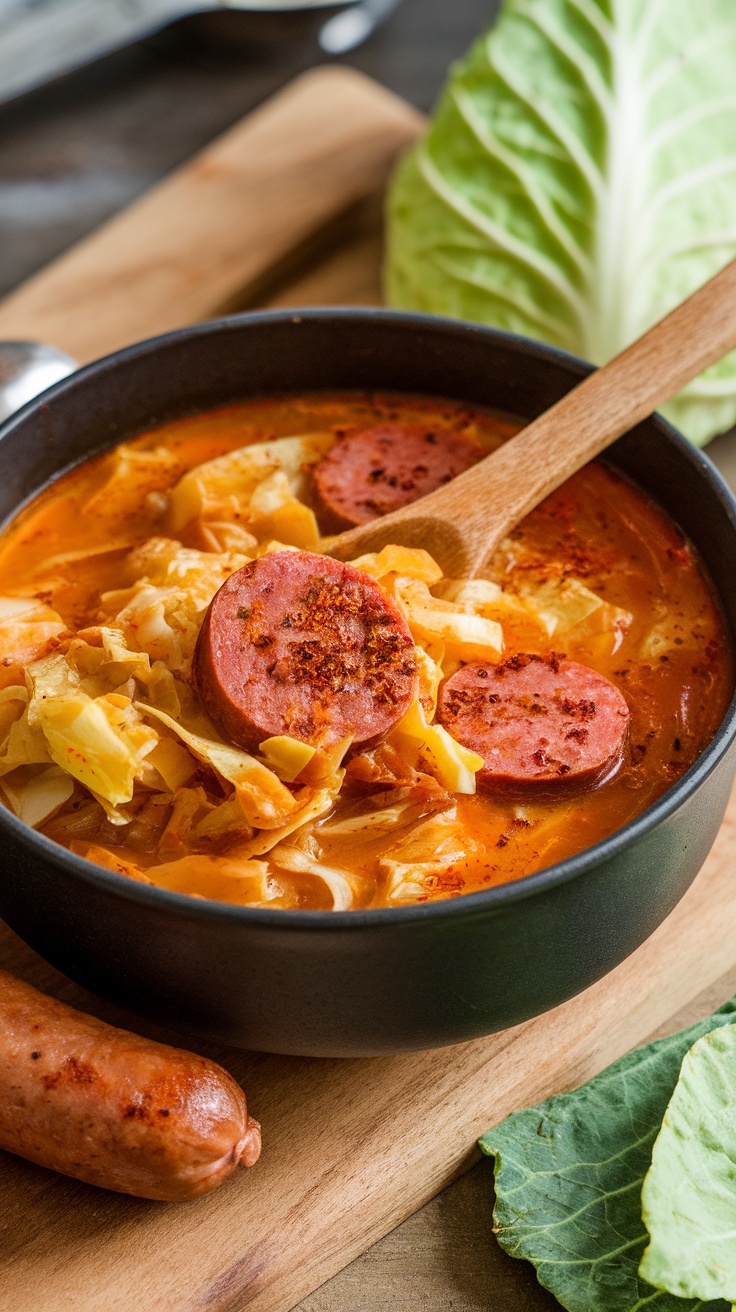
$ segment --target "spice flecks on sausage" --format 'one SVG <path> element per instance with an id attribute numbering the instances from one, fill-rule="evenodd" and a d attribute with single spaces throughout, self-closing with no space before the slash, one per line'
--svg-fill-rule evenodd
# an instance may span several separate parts
<path id="1" fill-rule="evenodd" d="M 385 424 L 340 437 L 314 470 L 314 478 L 320 499 L 337 527 L 363 524 L 406 505 L 435 490 L 481 459 L 484 453 L 480 444 L 461 432 L 448 429 L 394 423 Z"/>
<path id="2" fill-rule="evenodd" d="M 629 724 L 629 710 L 623 694 L 604 675 L 578 663 L 552 657 L 517 655 L 498 665 L 477 662 L 460 668 L 441 685 L 438 703 L 438 719 L 457 740 L 485 758 L 477 781 L 489 787 L 512 789 L 543 786 L 560 790 L 593 786 L 609 776 L 620 760 Z"/>
<path id="3" fill-rule="evenodd" d="M 41 993 L 29 985 L 0 970 L 0 1147 L 46 1167 L 109 1190 L 155 1200 L 181 1201 L 211 1192 L 241 1164 L 252 1165 L 258 1159 L 261 1144 L 260 1127 L 248 1114 L 244 1092 L 224 1069 L 203 1057 L 117 1029 Z"/>
<path id="4" fill-rule="evenodd" d="M 212 719 L 230 741 L 251 750 L 270 737 L 284 734 L 308 742 L 338 742 L 350 736 L 355 743 L 378 742 L 403 717 L 415 692 L 418 678 L 413 640 L 403 617 L 375 580 L 355 567 L 312 553 L 284 551 L 264 556 L 233 574 L 214 597 L 201 630 L 195 657 L 195 674 L 199 696 Z"/>

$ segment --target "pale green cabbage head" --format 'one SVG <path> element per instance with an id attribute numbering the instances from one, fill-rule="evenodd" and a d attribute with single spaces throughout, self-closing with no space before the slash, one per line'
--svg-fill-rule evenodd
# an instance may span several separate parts
<path id="1" fill-rule="evenodd" d="M 391 305 L 487 323 L 557 345 L 602 365 L 736 255 L 736 0 L 506 0 L 497 24 L 453 71 L 427 135 L 399 166 L 390 195 L 387 294 Z M 732 352 L 662 409 L 698 445 L 736 421 L 736 352 Z"/>

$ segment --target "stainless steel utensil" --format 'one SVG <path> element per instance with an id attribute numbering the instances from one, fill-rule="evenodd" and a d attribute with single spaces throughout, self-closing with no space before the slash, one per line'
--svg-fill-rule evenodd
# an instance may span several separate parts
<path id="1" fill-rule="evenodd" d="M 131 42 L 152 34 L 184 16 L 226 9 L 276 12 L 280 10 L 314 9 L 334 4 L 336 0 L 0 0 L 0 104 Z"/>
<path id="2" fill-rule="evenodd" d="M 321 48 L 328 54 L 336 55 L 345 53 L 355 48 L 371 36 L 375 30 L 387 20 L 398 6 L 400 0 L 363 0 L 328 19 L 319 32 L 318 39 Z"/>
<path id="3" fill-rule="evenodd" d="M 79 367 L 77 362 L 57 348 L 32 342 L 17 341 L 13 342 L 0 342 L 0 423 L 52 385 L 72 373 Z"/>

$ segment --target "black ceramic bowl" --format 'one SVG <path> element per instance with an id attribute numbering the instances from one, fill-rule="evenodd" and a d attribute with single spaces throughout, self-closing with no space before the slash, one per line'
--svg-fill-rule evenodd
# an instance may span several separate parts
<path id="1" fill-rule="evenodd" d="M 341 913 L 268 911 L 196 900 L 133 882 L 82 860 L 29 829 L 0 807 L 2 846 L 0 914 L 35 950 L 88 989 L 142 1013 L 240 1045 L 282 1053 L 348 1056 L 451 1044 L 523 1021 L 573 996 L 611 969 L 648 937 L 681 898 L 700 868 L 721 824 L 735 768 L 736 707 L 732 704 L 716 737 L 695 765 L 655 805 L 611 837 L 569 860 L 514 883 L 431 905 Z M 159 421 L 257 394 L 322 389 L 393 389 L 455 397 L 533 418 L 587 373 L 588 366 L 562 353 L 492 330 L 429 318 L 368 310 L 319 310 L 241 316 L 184 330 L 112 355 L 62 382 L 4 425 L 0 447 L 0 513 L 7 518 L 31 494 L 73 463 Z M 732 638 L 736 640 L 736 504 L 711 464 L 660 419 L 649 419 L 611 448 L 608 459 L 658 500 L 696 545 L 720 596 Z"/>

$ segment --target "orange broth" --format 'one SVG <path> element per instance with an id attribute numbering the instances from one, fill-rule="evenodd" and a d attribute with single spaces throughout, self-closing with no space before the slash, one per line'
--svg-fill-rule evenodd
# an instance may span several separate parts
<path id="1" fill-rule="evenodd" d="M 594 462 L 533 511 L 497 553 L 488 576 L 513 593 L 575 578 L 603 600 L 604 606 L 564 634 L 542 641 L 521 615 L 503 624 L 506 653 L 563 654 L 604 674 L 623 692 L 632 720 L 623 762 L 609 782 L 575 796 L 504 796 L 485 791 L 457 797 L 457 811 L 466 839 L 464 854 L 451 851 L 443 868 L 427 875 L 409 902 L 445 898 L 514 880 L 587 848 L 638 815 L 677 781 L 713 738 L 734 688 L 732 660 L 718 608 L 695 554 L 670 519 L 648 498 L 602 462 Z M 39 598 L 57 610 L 71 633 L 99 622 L 99 594 L 120 588 L 122 566 L 131 547 L 160 532 L 163 485 L 140 482 L 136 513 L 116 518 L 102 503 L 90 514 L 89 499 L 109 482 L 115 457 L 112 451 L 81 464 L 37 497 L 6 531 L 0 545 L 0 594 Z M 490 450 L 517 430 L 518 425 L 475 408 L 423 398 L 350 394 L 247 402 L 165 425 L 127 444 L 138 450 L 165 449 L 176 457 L 167 485 L 195 466 L 249 443 L 281 436 L 376 423 L 386 419 L 459 425 Z M 109 867 L 144 879 L 146 870 L 171 859 L 171 847 L 162 842 L 171 808 L 160 799 L 154 821 L 145 792 L 129 805 L 130 825 L 115 825 L 78 785 L 72 798 L 42 829 L 49 837 Z M 386 906 L 386 881 L 376 868 L 396 840 L 395 832 L 351 832 L 325 836 L 323 861 L 357 875 L 355 906 Z M 364 770 L 352 764 L 329 824 L 357 815 L 368 799 L 390 806 L 391 786 L 373 757 Z M 320 880 L 282 872 L 274 906 L 324 908 L 331 904 Z M 185 879 L 165 886 L 229 901 L 248 901 L 226 871 L 220 879 L 190 861 Z M 204 765 L 196 778 L 208 795 L 221 797 L 221 787 Z M 632 617 L 625 630 L 601 622 L 614 606 Z M 178 535 L 185 546 L 202 547 L 194 528 Z M 206 852 L 227 855 L 234 847 L 226 841 L 207 845 Z M 19 678 L 17 664 L 7 657 L 3 683 Z M 198 855 L 185 841 L 178 854 Z"/>

